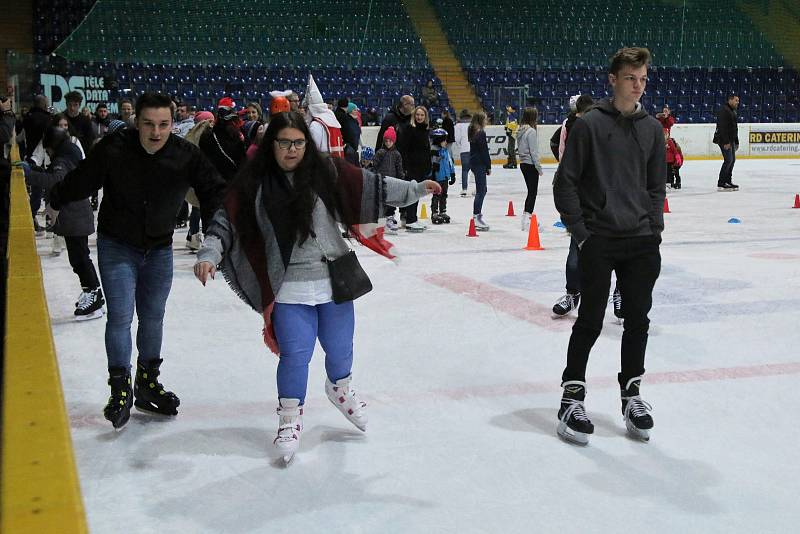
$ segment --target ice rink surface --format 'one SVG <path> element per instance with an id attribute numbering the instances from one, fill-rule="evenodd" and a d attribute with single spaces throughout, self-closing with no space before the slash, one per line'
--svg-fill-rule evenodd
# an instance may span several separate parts
<path id="1" fill-rule="evenodd" d="M 175 233 L 175 276 L 165 321 L 162 380 L 181 397 L 180 414 L 172 420 L 154 419 L 135 412 L 125 430 L 117 434 L 101 414 L 108 396 L 103 319 L 76 324 L 71 317 L 80 288 L 65 256 L 49 257 L 49 240 L 38 241 L 84 499 L 92 532 L 257 533 L 322 533 L 721 532 L 795 532 L 799 521 L 800 463 L 797 459 L 800 361 L 800 209 L 791 209 L 800 187 L 800 160 L 739 160 L 733 173 L 740 192 L 716 192 L 719 161 L 688 161 L 683 168 L 683 190 L 667 192 L 670 206 L 662 248 L 662 273 L 656 286 L 642 397 L 653 405 L 654 429 L 649 444 L 626 438 L 616 382 L 622 327 L 614 323 L 609 304 L 604 329 L 589 359 L 587 411 L 597 428 L 587 448 L 560 442 L 555 433 L 562 371 L 573 317 L 553 320 L 550 309 L 564 291 L 564 265 L 570 240 L 558 227 L 551 186 L 554 166 L 545 166 L 535 210 L 541 224 L 542 251 L 524 251 L 527 235 L 519 229 L 525 189 L 520 170 L 493 169 L 483 211 L 492 230 L 472 239 L 465 237 L 473 197 L 460 198 L 454 185 L 449 200 L 450 226 L 432 226 L 424 233 L 391 236 L 402 257 L 398 266 L 356 245 L 375 290 L 356 302 L 354 385 L 368 403 L 369 426 L 363 435 L 329 404 L 324 393 L 323 355 L 319 346 L 311 367 L 301 449 L 288 469 L 270 448 L 277 429 L 275 371 L 277 360 L 262 343 L 260 317 L 239 301 L 220 276 L 204 289 L 192 274 L 193 257 L 184 248 L 185 231 Z M 509 199 L 514 202 L 517 217 L 505 217 Z"/>

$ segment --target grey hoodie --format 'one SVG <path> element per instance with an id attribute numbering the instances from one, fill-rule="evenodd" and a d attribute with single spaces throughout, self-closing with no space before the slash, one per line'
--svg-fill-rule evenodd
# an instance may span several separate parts
<path id="1" fill-rule="evenodd" d="M 608 99 L 604 99 L 593 109 L 575 122 L 567 141 L 567 145 L 554 182 L 554 201 L 563 221 L 576 240 L 580 243 L 593 234 L 609 237 L 659 236 L 664 227 L 663 216 L 666 176 L 665 147 L 662 127 L 658 121 L 643 111 L 641 105 L 630 115 L 622 115 Z"/>

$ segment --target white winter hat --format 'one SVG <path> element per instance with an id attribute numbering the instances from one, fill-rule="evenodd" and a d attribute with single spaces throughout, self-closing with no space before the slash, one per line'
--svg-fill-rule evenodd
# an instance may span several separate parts
<path id="1" fill-rule="evenodd" d="M 569 106 L 571 111 L 576 111 L 577 107 L 577 102 L 581 95 L 579 93 L 578 95 L 574 95 L 569 98 Z"/>
<path id="2" fill-rule="evenodd" d="M 336 128 L 342 128 L 334 114 L 325 103 L 321 94 L 311 74 L 309 74 L 309 81 L 303 101 L 303 105 L 307 107 L 309 113 L 312 117 L 320 119 L 328 126 Z"/>

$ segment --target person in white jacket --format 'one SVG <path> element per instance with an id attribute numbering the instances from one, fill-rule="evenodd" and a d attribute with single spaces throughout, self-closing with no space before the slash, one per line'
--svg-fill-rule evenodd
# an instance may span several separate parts
<path id="1" fill-rule="evenodd" d="M 468 135 L 468 130 L 471 119 L 471 115 L 467 109 L 463 109 L 459 116 L 459 122 L 455 124 L 455 130 L 454 135 L 456 144 L 460 153 L 460 162 L 462 170 L 462 186 L 461 197 L 467 197 L 468 179 L 470 168 L 470 145 Z"/>
<path id="2" fill-rule="evenodd" d="M 524 214 L 522 220 L 522 230 L 527 230 L 534 210 L 538 189 L 539 177 L 544 175 L 540 161 L 538 147 L 538 132 L 537 128 L 538 116 L 538 110 L 534 107 L 526 107 L 523 113 L 520 127 L 517 133 L 517 153 L 519 157 L 520 166 L 527 188 L 527 194 L 524 207 Z"/>

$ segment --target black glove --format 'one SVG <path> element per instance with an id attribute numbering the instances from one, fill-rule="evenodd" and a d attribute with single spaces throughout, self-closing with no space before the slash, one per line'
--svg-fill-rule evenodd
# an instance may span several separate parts
<path id="1" fill-rule="evenodd" d="M 450 184 L 448 185 L 454 185 L 456 181 L 456 177 L 455 174 L 451 174 L 450 179 L 448 183 Z"/>

